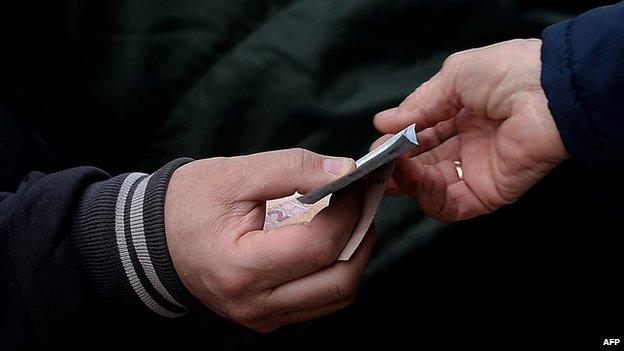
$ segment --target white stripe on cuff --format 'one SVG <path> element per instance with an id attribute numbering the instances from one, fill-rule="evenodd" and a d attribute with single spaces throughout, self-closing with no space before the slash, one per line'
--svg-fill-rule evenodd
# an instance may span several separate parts
<path id="1" fill-rule="evenodd" d="M 143 211 L 143 206 L 146 189 L 151 175 L 141 180 L 132 196 L 130 211 L 130 226 L 132 241 L 139 261 L 146 275 L 153 286 L 167 301 L 179 307 L 186 308 L 172 297 L 161 282 L 156 273 L 151 260 L 144 232 Z"/>
<path id="2" fill-rule="evenodd" d="M 133 289 L 137 295 L 145 305 L 156 313 L 163 316 L 171 318 L 179 317 L 185 313 L 173 312 L 163 307 L 151 297 L 149 293 L 141 283 L 135 270 L 132 264 L 125 236 L 125 226 L 124 222 L 126 201 L 130 190 L 132 186 L 137 180 L 147 175 L 142 173 L 130 173 L 124 180 L 120 189 L 116 204 L 115 217 L 115 226 L 116 240 L 122 264 L 127 277 Z"/>

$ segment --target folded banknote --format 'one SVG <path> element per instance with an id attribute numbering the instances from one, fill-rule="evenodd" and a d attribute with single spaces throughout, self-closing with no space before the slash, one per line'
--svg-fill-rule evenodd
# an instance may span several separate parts
<path id="1" fill-rule="evenodd" d="M 359 219 L 349 240 L 337 260 L 348 260 L 355 251 L 364 237 L 373 221 L 377 209 L 385 190 L 387 181 L 392 174 L 393 166 L 393 160 L 403 153 L 418 145 L 414 124 L 412 124 L 373 150 L 363 157 L 356 161 L 356 168 L 347 174 L 327 184 L 302 195 L 296 193 L 291 196 L 267 202 L 264 230 L 269 230 L 286 225 L 300 223 L 309 223 L 317 213 L 329 205 L 331 194 L 345 188 L 361 178 L 364 183 L 365 191 Z"/>
<path id="2" fill-rule="evenodd" d="M 308 204 L 312 204 L 341 189 L 349 185 L 368 174 L 393 160 L 401 154 L 417 145 L 416 133 L 414 123 L 402 131 L 398 133 L 363 157 L 356 161 L 356 169 L 341 177 L 298 198 L 301 203 Z"/>

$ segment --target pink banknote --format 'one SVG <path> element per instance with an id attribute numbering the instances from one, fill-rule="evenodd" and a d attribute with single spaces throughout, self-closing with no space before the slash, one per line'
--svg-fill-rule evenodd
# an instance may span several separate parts
<path id="1" fill-rule="evenodd" d="M 362 180 L 365 184 L 364 189 L 364 195 L 359 219 L 349 240 L 339 256 L 338 260 L 344 261 L 349 260 L 365 236 L 373 221 L 376 211 L 384 193 L 387 181 L 392 173 L 393 162 L 380 168 L 369 174 Z M 330 195 L 313 204 L 304 204 L 297 200 L 299 193 L 285 198 L 273 200 L 267 202 L 264 230 L 269 230 L 286 225 L 302 223 L 309 223 L 321 210 L 329 205 Z"/>

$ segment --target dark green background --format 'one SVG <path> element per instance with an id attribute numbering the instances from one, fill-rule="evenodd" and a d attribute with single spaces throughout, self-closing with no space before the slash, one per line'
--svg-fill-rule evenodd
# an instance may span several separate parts
<path id="1" fill-rule="evenodd" d="M 15 83 L 12 110 L 45 140 L 54 163 L 35 163 L 33 167 L 50 171 L 78 165 L 96 165 L 114 174 L 134 170 L 151 171 L 177 156 L 205 157 L 237 155 L 296 146 L 327 154 L 359 157 L 377 136 L 370 121 L 375 112 L 394 106 L 438 69 L 446 56 L 456 51 L 514 38 L 539 37 L 542 28 L 609 1 L 404 1 L 370 0 L 245 1 L 241 0 L 163 1 L 77 1 L 5 2 L 0 7 L 2 44 L 0 62 L 14 68 L 12 75 L 1 78 Z M 449 226 L 424 217 L 410 199 L 384 199 L 377 218 L 379 241 L 354 304 L 340 313 L 262 336 L 213 317 L 192 316 L 184 321 L 154 325 L 150 336 L 160 345 L 201 345 L 205 348 L 322 348 L 379 343 L 412 349 L 506 347 L 523 343 L 540 349 L 547 342 L 570 341 L 595 346 L 601 336 L 623 335 L 622 323 L 618 321 L 621 291 L 616 288 L 620 241 L 606 187 L 608 176 L 595 175 L 568 161 L 518 202 L 492 215 Z"/>

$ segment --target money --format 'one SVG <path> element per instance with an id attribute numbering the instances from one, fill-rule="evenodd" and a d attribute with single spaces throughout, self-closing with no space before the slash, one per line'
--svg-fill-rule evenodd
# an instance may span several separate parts
<path id="1" fill-rule="evenodd" d="M 412 124 L 373 150 L 363 157 L 356 161 L 356 169 L 341 177 L 298 198 L 301 203 L 307 204 L 311 204 L 324 198 L 328 195 L 337 191 L 349 185 L 378 168 L 393 160 L 401 154 L 411 149 L 418 144 L 416 139 L 415 124 Z"/>
<path id="2" fill-rule="evenodd" d="M 366 186 L 359 219 L 349 240 L 341 252 L 338 258 L 339 261 L 345 261 L 349 260 L 365 236 L 374 219 L 377 209 L 385 191 L 386 185 L 389 178 L 392 173 L 394 166 L 392 161 L 365 177 Z"/>
<path id="3" fill-rule="evenodd" d="M 264 226 L 264 230 L 269 230 L 286 225 L 298 223 L 309 223 L 318 212 L 329 205 L 330 195 L 320 201 L 312 205 L 304 204 L 296 199 L 302 195 L 296 193 L 291 196 L 279 199 L 267 201 L 266 208 L 266 213 Z"/>
<path id="4" fill-rule="evenodd" d="M 338 260 L 343 261 L 349 260 L 363 239 L 374 219 L 376 211 L 385 191 L 387 182 L 391 175 L 394 166 L 392 161 L 402 153 L 409 150 L 418 144 L 414 124 L 412 124 L 363 157 L 356 161 L 356 169 L 341 177 L 336 180 L 303 195 L 296 193 L 288 197 L 267 201 L 264 227 L 266 231 L 286 225 L 301 223 L 308 223 L 323 209 L 329 205 L 331 194 L 346 187 L 361 178 L 365 187 L 363 200 L 359 219 L 349 240 L 339 256 Z"/>

